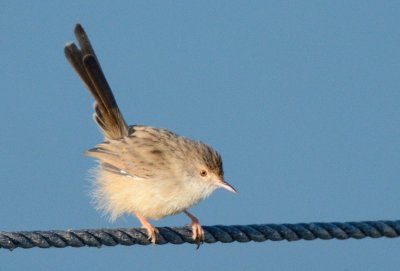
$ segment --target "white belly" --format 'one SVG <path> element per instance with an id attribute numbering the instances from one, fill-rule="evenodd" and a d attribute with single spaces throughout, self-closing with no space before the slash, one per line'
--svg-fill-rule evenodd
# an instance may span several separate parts
<path id="1" fill-rule="evenodd" d="M 197 203 L 202 199 L 208 196 L 215 190 L 215 186 L 200 184 L 186 180 L 165 180 L 153 181 L 144 179 L 140 180 L 127 176 L 118 175 L 98 168 L 95 172 L 94 188 L 92 194 L 97 209 L 98 209 L 109 215 L 111 220 L 115 220 L 116 218 L 124 213 L 137 213 L 147 218 L 158 219 L 163 217 L 181 212 Z"/>

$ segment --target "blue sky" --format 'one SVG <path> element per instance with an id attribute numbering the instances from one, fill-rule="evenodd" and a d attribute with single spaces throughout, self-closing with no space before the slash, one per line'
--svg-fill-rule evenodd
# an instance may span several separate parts
<path id="1" fill-rule="evenodd" d="M 91 38 L 127 122 L 131 124 L 145 124 L 168 128 L 178 133 L 207 142 L 220 151 L 224 160 L 226 179 L 239 190 L 237 195 L 220 190 L 191 210 L 204 225 L 349 221 L 399 219 L 400 133 L 400 60 L 400 4 L 396 1 L 216 1 L 115 1 L 110 4 L 100 4 L 95 1 L 30 1 L 3 1 L 0 8 L 1 100 L 0 154 L 2 187 L 0 200 L 1 230 L 37 230 L 140 226 L 134 216 L 126 216 L 111 224 L 90 205 L 88 171 L 95 163 L 82 153 L 103 139 L 92 120 L 92 99 L 64 58 L 63 47 L 66 42 L 74 40 L 73 29 L 76 22 L 82 23 Z M 140 269 L 245 270 L 397 270 L 400 263 L 398 255 L 400 244 L 396 239 L 278 242 L 203 245 L 199 251 L 193 245 L 97 248 L 39 249 L 0 251 L 3 270 L 88 270 Z M 159 226 L 179 226 L 188 223 L 187 217 L 181 214 L 154 222 Z"/>

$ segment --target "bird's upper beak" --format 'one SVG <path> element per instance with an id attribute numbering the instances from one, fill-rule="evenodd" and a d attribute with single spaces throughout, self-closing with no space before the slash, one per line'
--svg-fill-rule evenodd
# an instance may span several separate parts
<path id="1" fill-rule="evenodd" d="M 237 193 L 236 189 L 234 187 L 224 180 L 218 180 L 216 184 L 217 184 L 217 186 L 225 189 L 231 192 L 236 193 Z"/>

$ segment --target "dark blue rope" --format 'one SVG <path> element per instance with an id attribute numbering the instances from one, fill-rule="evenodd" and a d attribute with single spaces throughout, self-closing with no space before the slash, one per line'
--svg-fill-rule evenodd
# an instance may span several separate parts
<path id="1" fill-rule="evenodd" d="M 351 238 L 356 239 L 361 239 L 367 237 L 375 238 L 386 237 L 392 238 L 400 236 L 400 220 L 395 221 L 373 221 L 337 223 L 320 223 L 278 224 L 240 225 L 226 226 L 221 225 L 211 226 L 204 226 L 205 236 L 204 243 L 213 243 L 217 242 L 230 243 L 235 241 L 244 243 L 252 241 L 259 242 L 263 242 L 267 240 L 276 241 L 286 240 L 289 241 L 323 239 L 323 240 L 336 239 L 343 240 Z M 0 231 L 0 248 L 12 250 L 16 248 L 31 248 L 36 247 L 43 248 L 58 247 L 56 248 L 73 247 L 81 247 L 85 246 L 94 247 L 124 245 L 128 246 L 135 245 L 149 245 L 150 243 L 147 238 L 146 231 L 140 228 L 118 228 L 114 229 L 98 229 L 55 231 L 22 231 L 12 232 Z M 160 245 L 169 243 L 173 244 L 194 243 L 192 239 L 192 235 L 190 227 L 159 227 L 159 233 L 156 244 Z"/>

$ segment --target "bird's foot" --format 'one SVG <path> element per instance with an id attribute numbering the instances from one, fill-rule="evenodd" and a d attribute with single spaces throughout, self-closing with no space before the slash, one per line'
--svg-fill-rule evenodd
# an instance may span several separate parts
<path id="1" fill-rule="evenodd" d="M 184 211 L 184 212 L 191 220 L 192 221 L 190 225 L 192 228 L 192 237 L 195 242 L 197 245 L 197 250 L 200 246 L 204 241 L 204 230 L 203 230 L 201 225 L 196 217 L 187 211 Z"/>
<path id="2" fill-rule="evenodd" d="M 156 238 L 158 233 L 159 233 L 158 229 L 154 227 L 151 223 L 149 223 L 147 219 L 141 215 L 135 214 L 141 223 L 143 229 L 146 229 L 148 237 L 148 240 L 154 245 L 156 242 Z"/>

